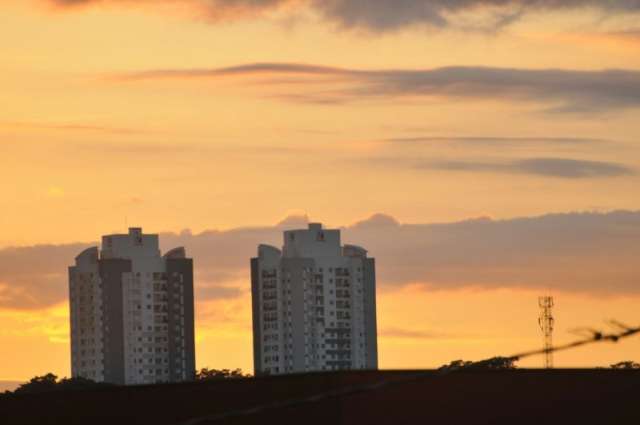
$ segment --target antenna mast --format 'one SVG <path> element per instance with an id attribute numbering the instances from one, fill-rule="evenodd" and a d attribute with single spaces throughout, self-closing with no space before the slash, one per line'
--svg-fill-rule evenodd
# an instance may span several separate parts
<path id="1" fill-rule="evenodd" d="M 553 369 L 553 354 L 551 351 L 552 345 L 552 337 L 554 326 L 553 308 L 554 304 L 554 299 L 550 296 L 539 297 L 540 316 L 539 314 L 539 325 L 543 334 L 543 341 L 545 353 L 544 360 L 545 369 Z"/>

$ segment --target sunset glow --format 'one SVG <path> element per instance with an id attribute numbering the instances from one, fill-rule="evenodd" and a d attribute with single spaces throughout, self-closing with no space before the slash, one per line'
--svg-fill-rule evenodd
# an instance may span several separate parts
<path id="1" fill-rule="evenodd" d="M 0 342 L 0 380 L 19 381 L 51 371 L 61 376 L 70 375 L 67 270 L 76 254 L 105 234 L 121 232 L 134 225 L 162 236 L 163 249 L 184 245 L 195 263 L 197 367 L 252 369 L 249 261 L 262 241 L 282 246 L 281 230 L 305 226 L 309 219 L 343 231 L 345 241 L 362 243 L 377 260 L 380 368 L 434 368 L 455 359 L 477 360 L 539 347 L 542 341 L 537 321 L 537 297 L 550 292 L 556 299 L 556 337 L 559 342 L 575 339 L 580 328 L 605 328 L 609 318 L 633 325 L 640 323 L 640 25 L 640 2 L 572 2 L 572 8 L 559 1 L 425 1 L 414 0 L 373 2 L 296 0 L 250 1 L 4 0 L 0 17 Z M 640 340 L 558 354 L 555 364 L 568 367 L 605 367 L 622 360 L 640 360 Z M 541 367 L 543 359 L 533 358 L 519 366 Z"/>

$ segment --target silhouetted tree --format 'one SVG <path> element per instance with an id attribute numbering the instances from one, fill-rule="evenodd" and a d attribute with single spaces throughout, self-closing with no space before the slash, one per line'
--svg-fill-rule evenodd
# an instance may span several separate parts
<path id="1" fill-rule="evenodd" d="M 58 381 L 57 390 L 81 390 L 94 388 L 96 387 L 111 386 L 114 384 L 100 383 L 96 382 L 90 379 L 85 378 L 81 377 L 75 377 L 71 378 L 64 378 Z"/>
<path id="2" fill-rule="evenodd" d="M 624 361 L 614 364 L 612 364 L 611 367 L 613 369 L 640 369 L 640 364 L 632 361 Z"/>
<path id="3" fill-rule="evenodd" d="M 441 366 L 438 370 L 443 371 L 451 371 L 456 370 L 470 366 L 470 365 L 474 363 L 470 361 L 459 360 L 455 360 L 446 365 Z"/>
<path id="4" fill-rule="evenodd" d="M 55 374 L 49 373 L 42 376 L 37 376 L 33 378 L 27 383 L 21 385 L 13 392 L 16 394 L 33 394 L 57 391 L 77 390 L 81 390 L 104 386 L 109 386 L 112 384 L 100 383 L 82 377 L 66 378 L 59 380 Z"/>
<path id="5" fill-rule="evenodd" d="M 471 367 L 475 369 L 500 370 L 508 370 L 517 369 L 515 364 L 516 360 L 508 358 L 502 357 L 495 357 L 490 359 L 478 362 L 473 363 Z"/>
<path id="6" fill-rule="evenodd" d="M 442 366 L 437 370 L 444 371 L 452 371 L 465 369 L 474 370 L 509 370 L 516 369 L 515 360 L 503 357 L 495 357 L 490 359 L 477 362 L 458 360 L 453 361 L 447 365 Z"/>
<path id="7" fill-rule="evenodd" d="M 57 376 L 51 373 L 41 376 L 37 376 L 33 378 L 28 382 L 19 386 L 14 392 L 15 393 L 33 394 L 54 391 L 56 390 L 57 382 Z"/>
<path id="8" fill-rule="evenodd" d="M 247 378 L 252 376 L 249 374 L 244 374 L 242 370 L 238 368 L 233 370 L 227 369 L 220 369 L 222 370 L 204 368 L 196 372 L 196 380 L 213 380 L 230 379 L 234 379 Z"/>

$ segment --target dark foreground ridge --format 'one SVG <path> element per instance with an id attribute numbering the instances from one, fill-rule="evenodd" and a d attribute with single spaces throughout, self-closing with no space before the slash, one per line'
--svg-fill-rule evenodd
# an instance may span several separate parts
<path id="1" fill-rule="evenodd" d="M 41 394 L 12 395 L 0 397 L 0 425 L 21 424 L 120 424 L 188 425 L 213 424 L 300 424 L 304 425 L 371 424 L 432 424 L 436 425 L 479 424 L 531 425 L 550 424 L 596 424 L 601 425 L 640 424 L 640 372 L 631 370 L 546 370 L 460 371 L 444 375 L 422 371 L 344 372 L 198 382 L 183 384 L 102 388 Z"/>

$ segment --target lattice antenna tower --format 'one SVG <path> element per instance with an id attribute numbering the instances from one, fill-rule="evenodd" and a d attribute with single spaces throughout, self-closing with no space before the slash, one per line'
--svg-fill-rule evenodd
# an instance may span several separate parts
<path id="1" fill-rule="evenodd" d="M 553 354 L 551 350 L 553 345 L 552 334 L 553 336 L 554 322 L 553 311 L 554 301 L 553 297 L 549 296 L 539 297 L 540 316 L 539 314 L 539 324 L 543 334 L 543 344 L 545 352 L 544 359 L 544 367 L 548 369 L 553 369 Z"/>

